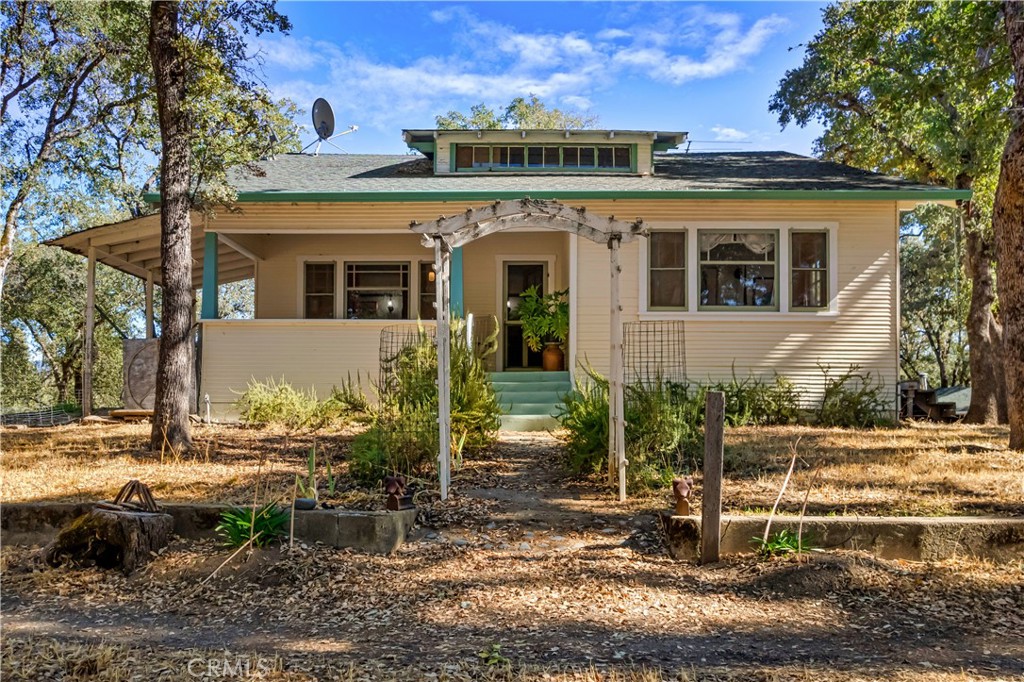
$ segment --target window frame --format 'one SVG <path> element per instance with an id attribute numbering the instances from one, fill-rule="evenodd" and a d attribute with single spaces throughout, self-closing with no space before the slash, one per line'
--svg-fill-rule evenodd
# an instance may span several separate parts
<path id="1" fill-rule="evenodd" d="M 638 145 L 634 143 L 604 143 L 596 142 L 560 144 L 549 142 L 531 144 L 524 141 L 515 142 L 473 143 L 452 143 L 450 154 L 450 171 L 461 173 L 505 172 L 536 173 L 635 173 L 637 168 Z M 473 147 L 473 159 L 477 148 L 488 148 L 488 164 L 479 166 L 459 167 L 458 154 L 462 147 Z M 530 148 L 558 148 L 558 166 L 550 165 L 534 166 L 529 163 Z M 566 148 L 589 149 L 593 152 L 594 161 L 592 165 L 565 166 L 565 152 Z M 495 150 L 501 148 L 509 149 L 513 147 L 523 148 L 523 164 L 516 166 L 497 164 Z M 613 166 L 603 167 L 599 165 L 600 154 L 602 150 L 610 151 Z M 615 166 L 615 158 L 617 150 L 624 150 L 628 157 L 628 163 L 624 166 Z"/>
<path id="2" fill-rule="evenodd" d="M 652 266 L 653 260 L 651 253 L 654 244 L 652 239 L 647 238 L 643 250 L 647 256 L 646 265 L 643 270 L 646 274 L 644 286 L 646 295 L 645 300 L 647 310 L 658 312 L 679 312 L 688 310 L 690 283 L 689 253 L 690 249 L 688 230 L 684 229 L 657 229 L 651 230 L 651 234 L 658 233 L 680 233 L 684 235 L 683 256 L 683 266 L 674 268 L 656 268 Z M 683 271 L 683 306 L 655 306 L 649 302 L 653 300 L 652 291 L 653 279 L 649 274 L 655 271 L 679 271 Z"/>
<path id="3" fill-rule="evenodd" d="M 780 230 L 774 229 L 747 229 L 743 230 L 727 229 L 711 229 L 706 228 L 697 230 L 697 261 L 695 273 L 696 280 L 694 284 L 698 298 L 697 311 L 769 312 L 779 312 L 781 303 L 780 296 Z M 772 289 L 774 305 L 769 306 L 747 305 L 710 305 L 700 303 L 700 297 L 701 290 L 700 283 L 704 264 L 711 265 L 742 266 L 747 265 L 766 265 L 770 263 L 773 267 L 773 285 Z M 700 238 L 702 234 L 741 234 L 757 233 L 770 234 L 775 238 L 774 260 L 723 261 L 703 260 L 703 251 L 700 247 Z"/>
<path id="4" fill-rule="evenodd" d="M 789 252 L 789 289 L 787 293 L 790 311 L 797 313 L 828 310 L 833 297 L 831 277 L 834 266 L 831 251 L 831 237 L 828 229 L 821 228 L 817 229 L 805 228 L 793 228 L 788 231 L 787 238 L 787 244 Z M 798 234 L 823 234 L 825 238 L 824 268 L 796 268 L 794 256 L 793 237 Z M 795 273 L 799 272 L 824 272 L 824 304 L 820 306 L 797 306 L 793 305 Z"/>
<path id="5" fill-rule="evenodd" d="M 416 319 L 409 317 L 414 299 L 418 294 L 417 287 L 413 287 L 413 261 L 402 259 L 376 259 L 370 258 L 365 260 L 343 260 L 341 269 L 343 273 L 342 303 L 345 314 L 342 319 L 353 321 L 364 320 L 378 322 L 393 320 L 407 320 Z M 349 286 L 349 265 L 392 265 L 405 266 L 405 272 L 406 284 L 404 288 L 400 287 L 405 293 L 405 315 L 401 317 L 389 318 L 349 318 L 347 302 L 350 290 L 363 291 L 380 291 L 381 289 L 354 287 Z M 418 304 L 418 299 L 414 301 Z M 418 278 L 418 269 L 416 274 Z"/>
<path id="6" fill-rule="evenodd" d="M 300 287 L 299 294 L 298 319 L 307 320 L 322 320 L 327 319 L 338 320 L 338 307 L 339 293 L 338 278 L 339 274 L 338 261 L 332 258 L 314 258 L 302 259 L 299 274 Z M 326 296 L 326 294 L 307 294 L 307 269 L 308 265 L 333 265 L 334 273 L 333 292 L 330 294 L 333 298 L 332 314 L 331 318 L 321 318 L 309 317 L 307 313 L 307 297 L 311 295 L 316 296 Z"/>
<path id="7" fill-rule="evenodd" d="M 640 240 L 638 278 L 639 299 L 638 318 L 642 320 L 780 320 L 807 320 L 836 317 L 840 312 L 838 302 L 840 290 L 838 279 L 839 222 L 835 221 L 782 221 L 778 220 L 756 221 L 644 221 L 649 231 L 687 231 L 687 304 L 685 309 L 663 309 L 650 307 L 649 246 L 647 237 Z M 776 300 L 778 304 L 776 308 L 727 306 L 721 307 L 699 306 L 699 243 L 698 234 L 700 230 L 726 232 L 778 231 L 778 241 L 776 247 Z M 826 294 L 828 300 L 826 307 L 809 309 L 791 309 L 791 275 L 779 274 L 791 272 L 791 233 L 796 231 L 824 232 L 828 234 Z"/>

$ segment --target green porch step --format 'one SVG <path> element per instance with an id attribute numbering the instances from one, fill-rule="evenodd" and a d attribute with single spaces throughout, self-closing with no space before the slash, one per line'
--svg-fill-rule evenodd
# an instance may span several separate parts
<path id="1" fill-rule="evenodd" d="M 571 390 L 570 376 L 568 372 L 543 372 L 520 371 L 516 372 L 495 372 L 490 375 L 502 408 L 502 430 L 511 431 L 541 431 L 555 428 L 559 425 L 554 418 L 562 401 L 562 397 Z"/>

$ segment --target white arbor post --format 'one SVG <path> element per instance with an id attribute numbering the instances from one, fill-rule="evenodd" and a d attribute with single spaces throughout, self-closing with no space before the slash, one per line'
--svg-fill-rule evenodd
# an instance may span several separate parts
<path id="1" fill-rule="evenodd" d="M 626 467 L 624 427 L 624 387 L 623 328 L 621 320 L 620 283 L 621 268 L 619 262 L 620 235 L 610 235 L 608 242 L 610 257 L 610 282 L 611 286 L 610 309 L 610 359 L 609 404 L 610 415 L 609 428 L 609 482 L 614 485 L 616 470 L 618 474 L 619 501 L 626 501 Z"/>
<path id="2" fill-rule="evenodd" d="M 436 338 L 438 369 L 438 412 L 439 446 L 438 464 L 441 500 L 446 500 L 449 493 L 451 448 L 450 441 L 451 404 L 450 369 L 450 272 L 451 250 L 442 237 L 434 237 L 435 255 L 435 269 L 437 273 L 437 296 L 436 305 L 437 321 Z"/>

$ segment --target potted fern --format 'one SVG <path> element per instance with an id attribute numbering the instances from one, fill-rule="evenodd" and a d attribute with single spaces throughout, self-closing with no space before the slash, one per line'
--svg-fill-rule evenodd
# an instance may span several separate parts
<path id="1" fill-rule="evenodd" d="M 569 331 L 569 308 L 567 300 L 568 289 L 544 295 L 540 294 L 536 286 L 532 286 L 521 294 L 518 312 L 524 339 L 528 347 L 534 352 L 542 351 L 542 362 L 544 371 L 560 371 L 564 369 L 564 352 L 561 346 L 566 342 Z"/>

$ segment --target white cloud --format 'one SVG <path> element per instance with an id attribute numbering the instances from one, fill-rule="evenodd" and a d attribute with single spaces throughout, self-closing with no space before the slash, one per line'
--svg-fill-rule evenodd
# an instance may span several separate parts
<path id="1" fill-rule="evenodd" d="M 260 40 L 258 44 L 258 55 L 269 65 L 280 66 L 292 71 L 304 71 L 309 70 L 323 63 L 324 59 L 321 49 L 331 47 L 322 45 L 318 48 L 317 43 L 288 36 L 281 36 L 272 39 Z"/>
<path id="2" fill-rule="evenodd" d="M 769 38 L 785 28 L 785 20 L 773 14 L 749 24 L 736 14 L 696 8 L 677 18 L 634 16 L 632 25 L 605 29 L 595 34 L 521 31 L 512 26 L 481 19 L 462 6 L 433 10 L 429 17 L 438 24 L 451 24 L 451 53 L 395 63 L 334 44 L 276 37 L 260 42 L 266 62 L 297 72 L 323 67 L 325 76 L 315 79 L 294 79 L 275 85 L 275 95 L 293 97 L 301 106 L 308 106 L 314 96 L 327 96 L 335 106 L 340 125 L 354 123 L 392 130 L 399 126 L 430 125 L 435 114 L 483 101 L 498 108 L 514 97 L 533 94 L 575 109 L 590 109 L 592 95 L 619 78 L 643 76 L 678 86 L 691 80 L 716 78 L 745 67 L 748 60 L 762 50 Z M 714 131 L 722 139 L 743 139 L 744 132 L 718 125 Z"/>
<path id="3" fill-rule="evenodd" d="M 613 40 L 630 37 L 630 33 L 621 29 L 613 28 L 600 31 L 596 34 L 596 38 L 600 40 Z"/>
<path id="4" fill-rule="evenodd" d="M 711 130 L 715 135 L 715 141 L 740 141 L 745 140 L 750 137 L 749 133 L 733 128 L 720 125 L 716 125 L 711 128 Z"/>

